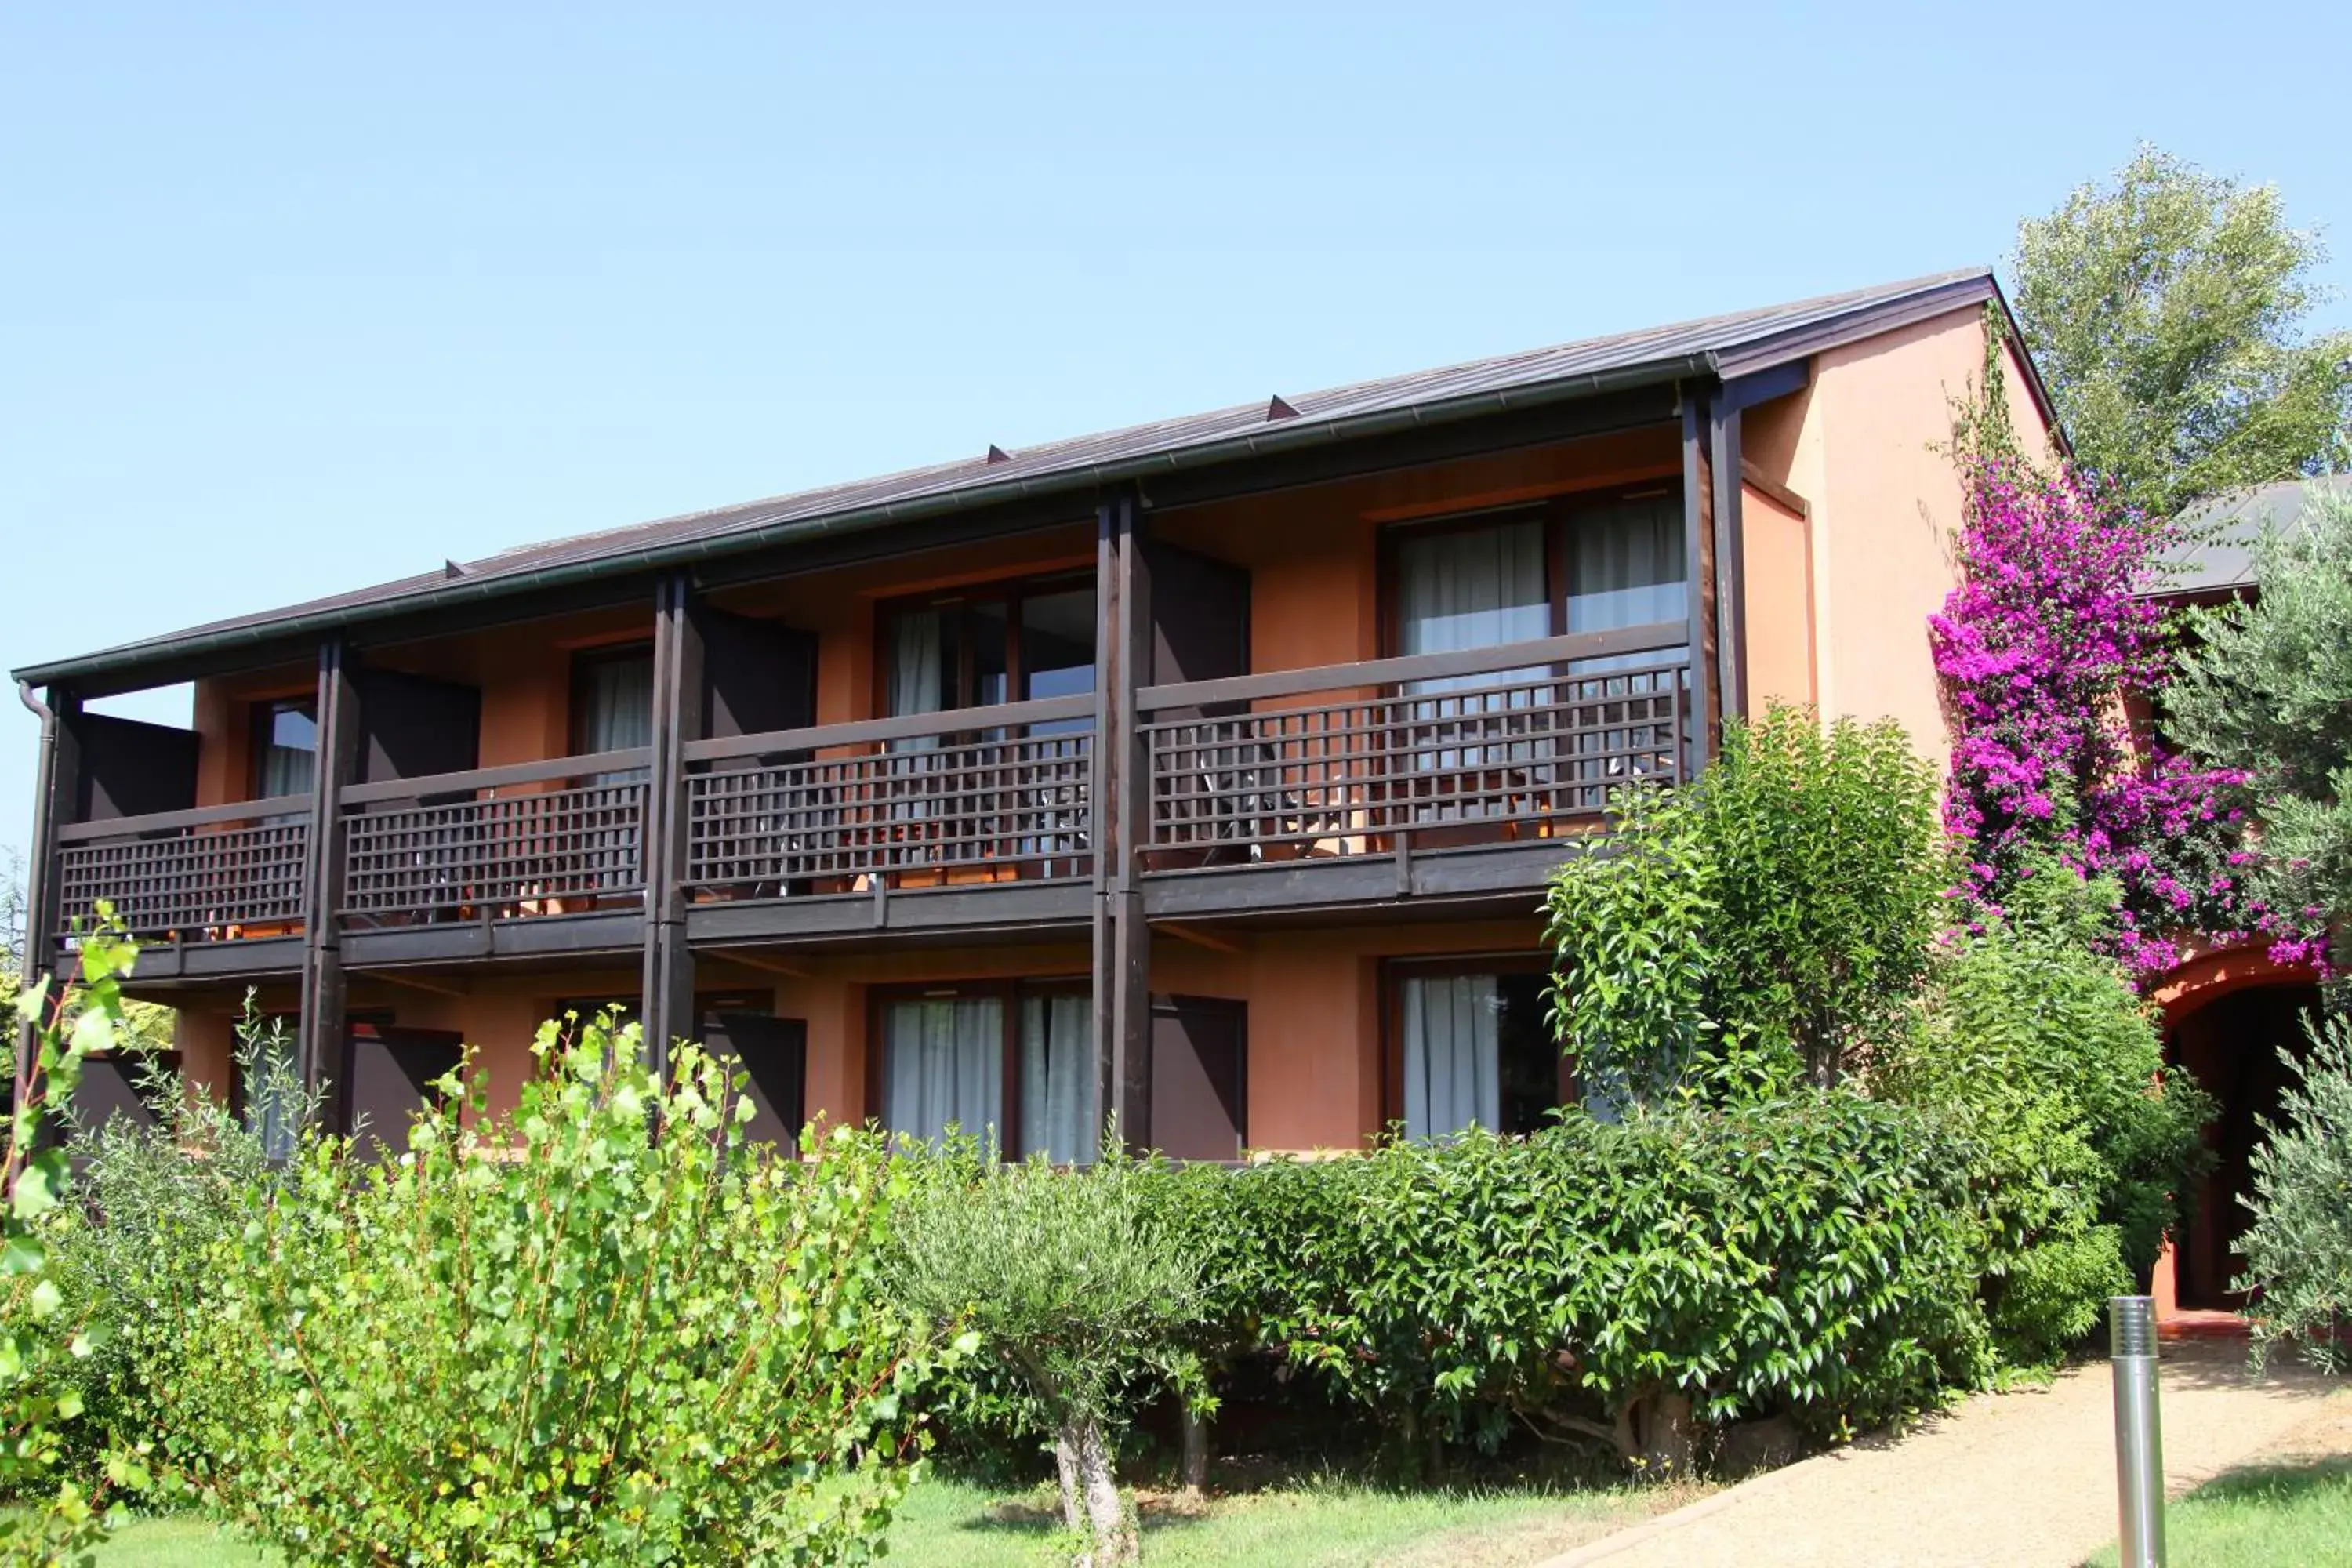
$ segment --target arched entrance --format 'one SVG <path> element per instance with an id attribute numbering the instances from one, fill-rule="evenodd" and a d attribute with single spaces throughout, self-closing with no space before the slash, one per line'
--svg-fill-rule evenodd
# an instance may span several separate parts
<path id="1" fill-rule="evenodd" d="M 2218 1112 L 2205 1129 L 2206 1144 L 2215 1159 L 2182 1234 L 2174 1237 L 2154 1281 L 2160 1310 L 2175 1315 L 2236 1310 L 2244 1300 L 2231 1286 L 2243 1267 L 2236 1248 L 2250 1219 L 2243 1200 L 2252 1190 L 2251 1159 L 2263 1139 L 2263 1122 L 2276 1121 L 2291 1075 L 2279 1055 L 2282 1048 L 2299 1050 L 2305 1045 L 2305 1022 L 2320 1005 L 2316 976 L 2308 967 L 2273 965 L 2259 947 L 2204 953 L 2178 968 L 2155 994 L 2163 1013 L 2167 1068 L 2188 1074 L 2216 1100 Z"/>

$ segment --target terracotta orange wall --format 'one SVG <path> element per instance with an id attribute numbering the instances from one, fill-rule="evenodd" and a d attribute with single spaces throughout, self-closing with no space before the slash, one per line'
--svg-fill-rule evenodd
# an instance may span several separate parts
<path id="1" fill-rule="evenodd" d="M 1961 519 L 1961 487 L 1948 453 L 1952 405 L 1980 379 L 1985 344 L 1980 316 L 1972 307 L 1817 356 L 1810 387 L 1790 398 L 1749 411 L 1742 422 L 1746 454 L 1765 474 L 1807 500 L 1816 694 L 1823 714 L 1898 720 L 1920 751 L 1939 765 L 1949 752 L 1926 626 L 1957 580 L 1950 542 Z M 2007 376 L 2013 420 L 2030 444 L 2046 455 L 2049 441 L 2012 356 Z M 1748 569 L 1754 583 L 1760 552 L 1750 544 Z"/>
<path id="2" fill-rule="evenodd" d="M 1741 521 L 1745 534 L 1745 621 L 1743 626 L 1747 708 L 1750 717 L 1759 716 L 1775 701 L 1809 705 L 1816 699 L 1810 525 L 1805 516 L 1751 484 L 1744 487 Z"/>

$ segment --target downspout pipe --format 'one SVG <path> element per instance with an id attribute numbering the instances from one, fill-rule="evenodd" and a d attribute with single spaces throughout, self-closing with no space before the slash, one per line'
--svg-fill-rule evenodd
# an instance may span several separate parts
<path id="1" fill-rule="evenodd" d="M 25 929 L 20 945 L 19 977 L 26 990 L 38 981 L 41 970 L 40 958 L 47 941 L 47 896 L 51 858 L 51 796 L 55 768 L 58 719 L 54 710 L 38 696 L 28 682 L 16 682 L 20 703 L 39 721 L 41 728 L 37 765 L 35 810 L 31 855 L 24 909 Z M 32 1019 L 20 1016 L 16 1026 L 15 1077 L 10 1107 L 24 1102 L 37 1030 Z"/>

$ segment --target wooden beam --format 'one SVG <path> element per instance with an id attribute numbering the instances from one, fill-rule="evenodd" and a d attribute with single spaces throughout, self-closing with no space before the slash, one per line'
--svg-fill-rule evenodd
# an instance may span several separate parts
<path id="1" fill-rule="evenodd" d="M 1240 944 L 1177 922 L 1162 922 L 1152 929 L 1181 941 L 1214 952 L 1229 954 L 1238 954 L 1246 951 Z"/>
<path id="2" fill-rule="evenodd" d="M 793 979 L 807 979 L 811 972 L 804 968 L 779 962 L 739 950 L 712 950 L 711 956 L 757 970 Z"/>
<path id="3" fill-rule="evenodd" d="M 1712 500 L 1713 548 L 1710 563 L 1713 581 L 1717 657 L 1716 683 L 1724 721 L 1746 718 L 1745 594 L 1741 413 L 1717 405 L 1711 413 L 1709 465 L 1714 489 Z"/>
<path id="4" fill-rule="evenodd" d="M 700 738 L 703 728 L 704 662 L 701 622 L 695 613 L 689 579 L 682 571 L 657 584 L 652 735 L 646 829 L 642 844 L 646 902 L 641 1014 L 655 1072 L 666 1074 L 670 1044 L 695 1032 L 694 956 L 685 936 L 685 887 L 688 833 L 684 750 L 688 742 Z"/>
<path id="5" fill-rule="evenodd" d="M 392 970 L 366 971 L 365 978 L 395 986 L 446 997 L 460 998 L 473 995 L 471 988 L 461 982 L 438 982 L 424 980 Z"/>
<path id="6" fill-rule="evenodd" d="M 79 793 L 79 750 L 69 719 L 79 710 L 79 699 L 68 689 L 53 686 L 38 702 L 20 682 L 19 700 L 40 720 L 40 739 L 19 979 L 27 990 L 54 967 L 58 917 L 57 904 L 59 834 L 76 814 Z M 16 1020 L 15 1096 L 11 1104 L 23 1105 L 30 1089 L 26 1078 L 35 1058 L 36 1022 L 28 1018 Z"/>

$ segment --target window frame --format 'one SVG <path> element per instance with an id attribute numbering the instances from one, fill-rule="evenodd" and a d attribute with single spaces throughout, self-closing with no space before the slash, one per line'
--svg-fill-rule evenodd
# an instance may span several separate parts
<path id="1" fill-rule="evenodd" d="M 880 599 L 875 607 L 870 709 L 875 719 L 891 718 L 888 673 L 893 664 L 892 638 L 898 618 L 928 610 L 957 610 L 961 623 L 963 612 L 980 604 L 998 604 L 1004 609 L 1006 703 L 1018 702 L 1027 674 L 1020 606 L 1025 599 L 1083 590 L 1098 605 L 1097 571 L 1091 567 L 1065 569 Z M 940 713 L 982 710 L 980 705 L 959 700 L 975 687 L 975 672 L 970 640 L 959 635 L 957 645 L 957 701 L 942 707 Z M 1103 654 L 1098 610 L 1094 618 L 1094 663 L 1098 672 Z"/>
<path id="2" fill-rule="evenodd" d="M 1382 1129 L 1401 1124 L 1404 1119 L 1404 982 L 1409 979 L 1482 975 L 1549 974 L 1555 971 L 1551 957 L 1540 952 L 1519 952 L 1392 957 L 1381 960 L 1381 992 Z M 1564 1051 L 1558 1052 L 1555 1110 L 1582 1103 L 1582 1082 L 1574 1064 Z"/>
<path id="3" fill-rule="evenodd" d="M 633 638 L 629 640 L 573 650 L 569 658 L 566 741 L 570 756 L 595 755 L 587 749 L 586 727 L 592 702 L 593 674 L 598 668 L 641 659 L 653 661 L 656 645 L 651 638 Z"/>
<path id="4" fill-rule="evenodd" d="M 1402 546 L 1408 539 L 1468 531 L 1519 521 L 1537 521 L 1542 529 L 1542 552 L 1549 636 L 1566 635 L 1570 588 L 1568 542 L 1580 514 L 1631 500 L 1664 496 L 1680 499 L 1683 489 L 1680 476 L 1660 475 L 1602 487 L 1566 491 L 1540 499 L 1504 502 L 1380 525 L 1377 569 L 1379 603 L 1378 633 L 1381 657 L 1402 656 L 1401 599 L 1403 583 Z M 1697 564 L 1686 557 L 1683 581 L 1686 591 Z"/>
<path id="5" fill-rule="evenodd" d="M 318 723 L 316 693 L 308 691 L 252 700 L 247 705 L 248 743 L 247 800 L 271 798 L 261 794 L 267 773 L 267 754 L 273 748 L 276 721 L 280 712 L 295 711 L 302 713 L 312 723 L 314 739 L 311 750 L 314 788 L 318 766 Z"/>
<path id="6" fill-rule="evenodd" d="M 865 1117 L 891 1135 L 884 1101 L 888 1011 L 893 1004 L 909 1001 L 993 998 L 999 1001 L 1001 1037 L 1000 1101 L 996 1122 L 1001 1160 L 1011 1164 L 1026 1157 L 1019 1121 L 1022 1100 L 1021 1045 L 1021 1006 L 1030 997 L 1093 996 L 1090 978 L 1082 974 L 998 980 L 895 983 L 867 986 L 866 1028 L 864 1055 Z"/>

